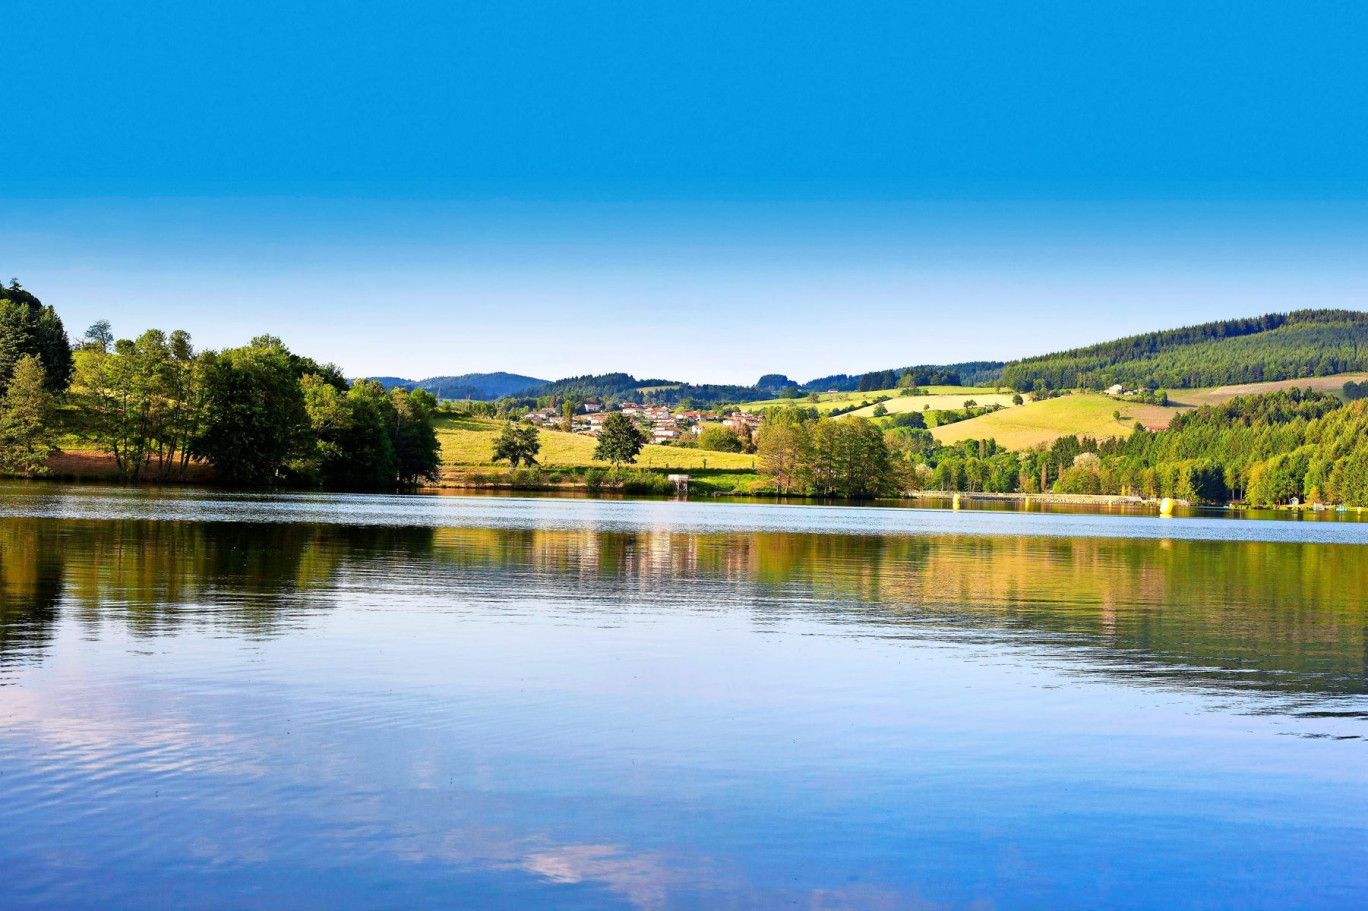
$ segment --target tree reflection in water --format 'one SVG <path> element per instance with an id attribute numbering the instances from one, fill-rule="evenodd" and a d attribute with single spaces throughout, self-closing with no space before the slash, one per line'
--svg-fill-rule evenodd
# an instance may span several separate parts
<path id="1" fill-rule="evenodd" d="M 1085 652 L 1089 665 L 1111 673 L 1180 684 L 1314 694 L 1359 694 L 1365 692 L 1365 601 L 1368 597 L 1368 564 L 1358 547 L 1332 544 L 1016 536 L 864 535 L 771 532 L 710 534 L 656 529 L 639 531 L 521 528 L 446 528 L 288 523 L 32 519 L 0 519 L 0 666 L 40 659 L 60 620 L 77 622 L 92 632 L 115 622 L 137 637 L 169 636 L 188 626 L 205 625 L 247 639 L 286 635 L 358 592 L 453 600 L 497 593 L 572 609 L 577 602 L 748 611 L 760 621 L 802 615 L 876 635 L 906 635 L 925 623 L 961 636 L 1005 636 L 1010 644 Z"/>

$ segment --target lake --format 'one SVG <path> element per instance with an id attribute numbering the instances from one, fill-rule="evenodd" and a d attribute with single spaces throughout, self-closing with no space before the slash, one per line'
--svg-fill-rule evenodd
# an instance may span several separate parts
<path id="1" fill-rule="evenodd" d="M 15 484 L 0 487 L 0 906 L 7 908 L 805 908 L 809 909 L 1348 908 L 1368 897 L 1368 523 L 507 497 L 244 495 Z"/>

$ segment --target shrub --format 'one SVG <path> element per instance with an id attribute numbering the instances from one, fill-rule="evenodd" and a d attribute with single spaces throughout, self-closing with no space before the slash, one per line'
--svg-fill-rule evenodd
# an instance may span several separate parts
<path id="1" fill-rule="evenodd" d="M 725 427 L 719 426 L 710 426 L 705 428 L 699 436 L 698 443 L 699 448 L 712 451 L 738 453 L 742 451 L 744 444 L 740 436 Z"/>
<path id="2" fill-rule="evenodd" d="M 622 492 L 636 494 L 670 494 L 674 492 L 674 486 L 665 476 L 654 472 L 643 470 L 639 470 L 623 474 L 620 479 Z"/>
<path id="3" fill-rule="evenodd" d="M 530 490 L 541 489 L 547 486 L 547 481 L 546 477 L 539 468 L 533 467 L 531 468 L 517 469 L 510 472 L 509 479 L 511 486 L 515 489 L 525 489 Z"/>

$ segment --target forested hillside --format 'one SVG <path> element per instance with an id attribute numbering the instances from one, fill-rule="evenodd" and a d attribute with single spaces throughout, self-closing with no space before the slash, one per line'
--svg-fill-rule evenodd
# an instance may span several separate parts
<path id="1" fill-rule="evenodd" d="M 370 377 L 387 388 L 424 389 L 440 400 L 452 400 L 467 399 L 491 401 L 538 386 L 545 385 L 547 381 L 528 376 L 503 372 L 475 373 L 452 376 L 438 376 L 416 381 L 397 377 Z"/>
<path id="2" fill-rule="evenodd" d="M 883 390 L 902 385 L 931 386 L 993 386 L 999 382 L 1004 363 L 999 361 L 976 361 L 942 365 L 919 365 L 872 371 L 861 374 L 837 374 L 816 378 L 798 387 L 803 391 L 825 392 L 831 390 L 846 392 Z"/>
<path id="3" fill-rule="evenodd" d="M 781 374 L 765 374 L 756 385 L 722 384 L 695 384 L 663 379 L 638 379 L 626 373 L 605 374 L 571 377 L 519 392 L 514 398 L 529 404 L 537 399 L 553 398 L 558 399 L 570 398 L 591 399 L 610 403 L 627 401 L 669 405 L 689 403 L 701 406 L 727 402 L 755 400 L 780 394 L 784 389 L 796 389 L 797 385 Z"/>
<path id="4" fill-rule="evenodd" d="M 909 464 L 916 467 L 908 477 L 909 485 L 937 490 L 1166 496 L 1214 505 L 1238 500 L 1255 505 L 1282 505 L 1296 500 L 1368 507 L 1368 399 L 1345 404 L 1329 393 L 1292 388 L 1259 395 L 1242 396 L 1177 415 L 1168 429 L 1152 433 L 1138 428 L 1129 436 L 1102 440 L 1069 434 L 1023 451 L 1008 451 L 992 439 L 967 440 L 940 446 L 925 430 L 896 430 L 885 435 L 890 444 L 904 451 Z M 770 460 L 762 434 L 760 453 L 762 466 Z"/>
<path id="5" fill-rule="evenodd" d="M 658 379 L 640 380 L 626 373 L 610 373 L 606 374 L 574 376 L 519 390 L 513 397 L 528 398 L 545 396 L 618 400 L 640 397 L 640 392 L 643 388 L 676 387 L 684 385 L 677 381 Z"/>
<path id="6" fill-rule="evenodd" d="M 1242 499 L 1264 504 L 1286 503 L 1293 498 L 1323 500 L 1361 505 L 1368 503 L 1368 449 L 1362 443 L 1368 436 L 1368 407 L 1361 401 L 1345 407 L 1335 396 L 1294 389 L 1262 395 L 1238 397 L 1222 405 L 1208 406 L 1175 417 L 1169 429 L 1158 433 L 1137 433 L 1115 445 L 1111 462 L 1122 477 L 1149 470 L 1157 473 L 1160 492 L 1208 502 Z"/>
<path id="7" fill-rule="evenodd" d="M 1154 388 L 1190 388 L 1315 377 L 1368 369 L 1368 313 L 1342 310 L 1306 310 L 1143 334 L 1074 350 L 1024 359 L 1005 365 L 1001 382 L 1021 391 L 1069 388 L 1102 389 L 1116 383 Z"/>

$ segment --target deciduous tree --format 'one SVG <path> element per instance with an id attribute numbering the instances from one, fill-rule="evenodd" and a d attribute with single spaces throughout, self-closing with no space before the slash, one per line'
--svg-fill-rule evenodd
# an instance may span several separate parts
<path id="1" fill-rule="evenodd" d="M 494 443 L 492 461 L 508 461 L 511 468 L 516 468 L 520 463 L 529 466 L 537 465 L 537 456 L 540 450 L 539 429 L 532 425 L 521 425 L 509 422 L 505 424 Z"/>
<path id="2" fill-rule="evenodd" d="M 247 346 L 224 351 L 209 359 L 205 368 L 205 411 L 203 428 L 194 444 L 195 452 L 213 465 L 220 481 L 231 486 L 268 486 L 279 481 L 288 463 L 306 446 L 311 432 L 309 418 L 289 350 L 276 337 L 260 336 Z"/>
<path id="3" fill-rule="evenodd" d="M 611 462 L 616 470 L 621 464 L 633 464 L 645 443 L 645 436 L 628 417 L 620 412 L 613 412 L 604 420 L 599 439 L 593 455 L 594 460 Z"/>

